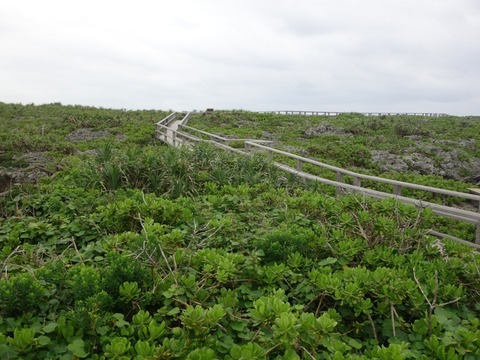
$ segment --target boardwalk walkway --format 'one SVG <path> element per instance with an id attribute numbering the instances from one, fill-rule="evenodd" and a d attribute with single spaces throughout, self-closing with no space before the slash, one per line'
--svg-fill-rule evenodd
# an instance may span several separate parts
<path id="1" fill-rule="evenodd" d="M 262 151 L 272 160 L 274 155 L 295 160 L 297 164 L 296 168 L 277 161 L 272 162 L 279 168 L 307 180 L 315 181 L 336 187 L 337 196 L 347 193 L 359 194 L 363 196 L 368 196 L 380 199 L 393 197 L 398 201 L 421 208 L 429 208 L 437 215 L 476 225 L 477 229 L 475 244 L 450 235 L 431 230 L 431 234 L 438 237 L 446 238 L 472 246 L 480 249 L 480 195 L 463 193 L 436 188 L 357 173 L 307 158 L 279 150 L 269 146 L 270 141 L 254 139 L 236 139 L 226 138 L 190 127 L 187 123 L 191 113 L 173 113 L 157 123 L 156 136 L 159 140 L 176 147 L 187 145 L 197 142 L 207 142 L 226 150 L 247 155 L 254 151 Z M 478 212 L 441 205 L 403 196 L 402 195 L 402 188 L 408 188 L 461 198 L 465 200 L 475 201 L 478 205 Z M 336 175 L 336 181 L 324 178 L 305 172 L 302 167 L 304 162 L 333 171 Z M 388 184 L 392 186 L 392 194 L 362 187 L 362 180 Z M 349 184 L 344 181 L 344 175 L 348 176 L 353 178 L 353 184 Z M 235 148 L 229 145 L 233 143 L 243 143 L 243 149 Z"/>

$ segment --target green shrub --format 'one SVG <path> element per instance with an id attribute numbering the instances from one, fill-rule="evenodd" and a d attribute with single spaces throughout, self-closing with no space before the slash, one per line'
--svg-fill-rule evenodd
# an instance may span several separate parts
<path id="1" fill-rule="evenodd" d="M 43 303 L 46 292 L 44 287 L 31 273 L 23 273 L 12 276 L 9 280 L 3 279 L 0 280 L 0 312 L 5 316 L 17 316 L 21 314 L 38 310 L 41 304 Z"/>

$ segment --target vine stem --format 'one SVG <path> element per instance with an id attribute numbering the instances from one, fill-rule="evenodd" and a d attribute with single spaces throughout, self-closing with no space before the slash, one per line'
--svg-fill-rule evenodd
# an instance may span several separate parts
<path id="1" fill-rule="evenodd" d="M 165 261 L 171 275 L 176 285 L 178 286 L 178 282 L 173 271 L 165 254 L 161 245 L 162 244 L 158 244 L 159 249 L 163 258 Z M 146 239 L 148 242 L 148 234 L 143 221 L 140 215 L 140 213 L 138 213 L 138 217 L 143 230 L 144 230 Z"/>
<path id="2" fill-rule="evenodd" d="M 84 263 L 84 261 L 79 251 L 74 238 L 72 236 L 71 241 L 74 247 L 76 253 L 80 260 L 83 265 Z"/>
<path id="3" fill-rule="evenodd" d="M 392 333 L 393 337 L 396 337 L 395 320 L 395 310 L 394 306 L 392 302 L 390 302 L 391 317 L 392 327 Z"/>
<path id="4" fill-rule="evenodd" d="M 8 262 L 9 258 L 16 254 L 17 253 L 19 248 L 20 248 L 20 245 L 18 245 L 7 257 L 3 263 L 2 270 L 2 274 L 5 273 L 5 279 L 8 280 Z"/>
<path id="5" fill-rule="evenodd" d="M 414 279 L 422 294 L 429 306 L 429 313 L 428 311 L 429 319 L 429 333 L 431 336 L 432 328 L 432 320 L 433 312 L 437 307 L 441 307 L 457 302 L 462 298 L 460 297 L 459 297 L 453 300 L 439 304 L 437 304 L 438 290 L 439 285 L 438 282 L 438 273 L 439 272 L 435 271 L 435 284 L 433 297 L 433 301 L 430 301 L 426 295 L 421 285 L 416 276 L 415 269 L 414 267 L 413 272 Z"/>
<path id="6" fill-rule="evenodd" d="M 372 329 L 375 340 L 378 342 L 378 338 L 376 328 L 373 320 L 370 314 L 367 314 L 369 320 L 371 324 Z"/>
<path id="7" fill-rule="evenodd" d="M 304 351 L 311 359 L 315 360 L 315 358 L 305 347 L 301 346 L 300 349 Z"/>

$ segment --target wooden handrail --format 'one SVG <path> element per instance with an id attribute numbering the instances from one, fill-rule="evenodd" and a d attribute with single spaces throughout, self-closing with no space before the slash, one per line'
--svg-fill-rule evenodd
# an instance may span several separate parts
<path id="1" fill-rule="evenodd" d="M 276 153 L 314 165 L 347 175 L 357 178 L 375 181 L 412 189 L 421 190 L 439 194 L 453 196 L 471 200 L 480 201 L 480 196 L 472 194 L 437 188 L 389 179 L 358 173 L 324 163 L 287 152 L 253 142 L 247 141 L 246 144 L 271 152 Z"/>
<path id="2" fill-rule="evenodd" d="M 261 111 L 258 113 L 265 113 L 281 115 L 285 115 L 316 116 L 336 116 L 344 114 L 349 114 L 356 113 L 360 114 L 364 116 L 412 116 L 435 117 L 444 117 L 450 115 L 443 113 L 417 112 L 410 113 L 390 112 L 354 112 L 356 111 L 348 112 L 326 111 L 314 111 L 292 110 L 282 110 L 280 111 Z"/>
<path id="3" fill-rule="evenodd" d="M 222 142 L 248 142 L 246 141 L 257 143 L 272 143 L 272 141 L 268 140 L 263 140 L 239 138 L 226 138 L 219 135 L 214 134 L 191 127 L 187 125 L 181 124 L 179 124 L 179 128 L 184 129 L 190 130 L 201 134 L 206 136 L 212 139 L 216 139 Z"/>
<path id="4" fill-rule="evenodd" d="M 267 141 L 248 139 L 229 139 L 185 125 L 188 120 L 190 112 L 182 120 L 177 131 L 168 128 L 165 121 L 168 117 L 157 123 L 156 135 L 159 139 L 168 143 L 167 137 L 173 138 L 173 145 L 178 146 L 176 139 L 182 138 L 195 142 L 207 142 L 223 149 L 242 154 L 250 154 L 244 151 L 227 146 L 224 142 L 237 141 L 243 141 L 246 148 L 250 146 L 259 148 L 268 152 L 270 158 L 275 153 L 297 160 L 296 168 L 277 162 L 272 163 L 277 167 L 304 179 L 308 179 L 333 186 L 337 189 L 337 193 L 346 192 L 368 196 L 380 199 L 389 198 L 394 198 L 404 203 L 413 205 L 422 208 L 429 208 L 438 215 L 477 225 L 475 244 L 449 235 L 439 233 L 432 230 L 431 233 L 480 248 L 480 213 L 437 204 L 412 198 L 401 196 L 401 187 L 420 190 L 477 201 L 480 203 L 480 196 L 476 195 L 409 183 L 358 173 L 293 154 L 267 146 L 259 144 L 259 142 L 271 142 Z M 327 179 L 302 171 L 303 162 L 325 168 L 337 173 L 337 181 Z M 359 179 L 365 179 L 394 185 L 393 194 L 362 187 Z M 343 175 L 348 175 L 354 177 L 354 185 L 343 183 Z M 208 136 L 208 140 L 185 133 L 182 129 Z M 171 131 L 174 136 L 167 136 L 167 131 Z"/>

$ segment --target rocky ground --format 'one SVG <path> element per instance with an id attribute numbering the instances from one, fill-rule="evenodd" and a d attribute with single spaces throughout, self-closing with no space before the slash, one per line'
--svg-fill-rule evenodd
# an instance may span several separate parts
<path id="1" fill-rule="evenodd" d="M 43 152 L 30 152 L 19 156 L 15 156 L 13 160 L 23 163 L 27 166 L 19 167 L 6 167 L 0 166 L 0 193 L 7 191 L 12 185 L 29 182 L 32 183 L 37 181 L 41 177 L 52 175 L 52 172 L 46 168 L 47 165 L 51 160 L 47 153 Z"/>
<path id="2" fill-rule="evenodd" d="M 371 153 L 372 160 L 376 163 L 381 171 L 388 172 L 411 172 L 415 174 L 426 175 L 436 175 L 448 179 L 467 182 L 480 186 L 480 158 L 471 156 L 466 152 L 475 148 L 475 140 L 471 139 L 455 142 L 448 140 L 439 140 L 427 138 L 423 136 L 413 135 L 405 137 L 414 142 L 412 146 L 405 148 L 401 154 L 393 153 L 381 150 L 372 150 Z M 348 130 L 340 129 L 328 124 L 321 124 L 321 125 L 307 129 L 304 134 L 310 137 L 326 135 L 353 136 Z"/>
<path id="3" fill-rule="evenodd" d="M 423 175 L 436 175 L 444 178 L 467 182 L 480 186 L 480 158 L 469 156 L 465 151 L 475 146 L 475 140 L 465 140 L 454 144 L 450 141 L 444 140 L 425 139 L 421 136 L 414 136 L 407 137 L 415 143 L 400 154 L 379 150 L 371 150 L 371 158 L 383 172 L 411 172 Z M 13 160 L 24 163 L 24 167 L 6 167 L 0 166 L 0 193 L 7 191 L 12 185 L 27 182 L 34 182 L 43 177 L 53 174 L 46 166 L 52 161 L 46 152 L 31 152 L 13 158 Z M 68 139 L 73 142 L 87 141 L 107 137 L 112 135 L 108 130 L 97 131 L 81 128 L 67 135 Z M 304 131 L 306 136 L 313 137 L 327 135 L 354 136 L 348 130 L 340 129 L 328 124 L 322 124 Z M 299 149 L 285 145 L 284 150 L 305 155 L 304 149 Z M 275 137 L 264 130 L 262 138 L 276 142 Z M 125 135 L 117 135 L 117 139 L 124 139 Z M 453 145 L 454 150 L 444 150 Z"/>
<path id="4" fill-rule="evenodd" d="M 47 152 L 30 152 L 11 158 L 15 163 L 22 164 L 22 166 L 0 166 L 0 195 L 6 193 L 13 185 L 24 183 L 33 183 L 42 177 L 54 175 L 48 168 L 52 161 L 52 159 Z M 84 128 L 73 131 L 65 137 L 73 142 L 89 141 L 107 137 L 112 135 L 109 131 L 105 130 L 97 131 L 93 131 L 87 128 Z M 115 137 L 119 140 L 126 138 L 126 135 L 118 135 Z"/>

